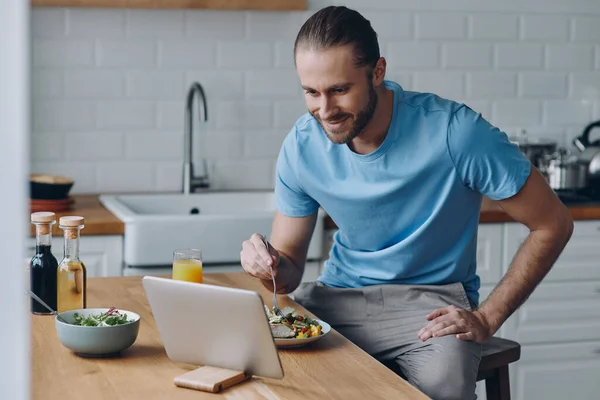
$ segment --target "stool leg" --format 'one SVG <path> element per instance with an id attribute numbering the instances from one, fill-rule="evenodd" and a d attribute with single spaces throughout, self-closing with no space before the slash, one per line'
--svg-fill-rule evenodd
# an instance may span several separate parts
<path id="1" fill-rule="evenodd" d="M 508 366 L 503 366 L 498 368 L 492 376 L 486 379 L 486 394 L 487 400 L 510 400 L 510 384 L 509 379 Z"/>

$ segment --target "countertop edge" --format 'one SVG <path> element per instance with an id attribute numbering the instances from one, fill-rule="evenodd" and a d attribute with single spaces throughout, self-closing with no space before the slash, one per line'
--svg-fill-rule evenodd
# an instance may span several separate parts
<path id="1" fill-rule="evenodd" d="M 71 210 L 57 213 L 57 222 L 53 227 L 53 236 L 62 236 L 62 231 L 58 225 L 58 221 L 61 216 L 70 215 L 79 215 L 84 217 L 85 221 L 85 227 L 81 231 L 81 236 L 104 235 L 124 235 L 125 231 L 125 223 L 118 218 L 101 204 L 99 200 L 100 194 L 79 194 L 73 196 L 75 202 Z M 516 222 L 507 214 L 494 202 L 486 198 L 483 198 L 479 222 L 483 224 L 488 223 L 497 223 Z M 600 220 L 600 204 L 598 205 L 586 205 L 568 206 L 574 220 Z M 330 216 L 326 216 L 324 223 L 325 229 L 337 229 L 337 226 Z M 35 237 L 35 227 L 32 223 L 30 230 L 30 237 Z"/>

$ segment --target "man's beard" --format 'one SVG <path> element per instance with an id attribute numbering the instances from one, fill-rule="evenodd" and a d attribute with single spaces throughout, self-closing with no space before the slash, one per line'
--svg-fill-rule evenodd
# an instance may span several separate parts
<path id="1" fill-rule="evenodd" d="M 343 129 L 328 131 L 323 124 L 320 118 L 311 112 L 311 114 L 321 126 L 326 135 L 333 143 L 340 144 L 348 144 L 361 133 L 373 117 L 377 104 L 378 98 L 373 85 L 370 85 L 368 94 L 369 96 L 368 104 L 363 109 L 358 112 L 355 119 L 348 128 L 342 126 Z M 352 118 L 352 114 L 340 113 L 329 119 L 329 121 L 338 121 L 347 118 Z M 347 119 L 344 123 L 348 122 Z"/>

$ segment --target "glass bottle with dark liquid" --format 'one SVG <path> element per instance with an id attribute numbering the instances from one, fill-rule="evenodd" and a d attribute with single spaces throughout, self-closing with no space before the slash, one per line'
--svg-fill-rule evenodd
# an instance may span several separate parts
<path id="1" fill-rule="evenodd" d="M 79 216 L 66 216 L 60 218 L 59 224 L 60 228 L 64 230 L 64 257 L 58 267 L 57 276 L 57 312 L 62 312 L 75 309 L 81 309 L 86 308 L 86 268 L 79 256 L 79 241 L 80 231 L 84 226 L 84 218 Z"/>
<path id="2" fill-rule="evenodd" d="M 58 262 L 51 252 L 52 228 L 56 221 L 55 213 L 49 212 L 37 212 L 31 214 L 31 221 L 36 227 L 36 252 L 30 262 L 30 290 L 43 300 L 47 305 L 56 310 L 57 304 L 57 278 Z M 47 309 L 34 299 L 31 299 L 31 312 L 35 314 L 51 314 Z"/>

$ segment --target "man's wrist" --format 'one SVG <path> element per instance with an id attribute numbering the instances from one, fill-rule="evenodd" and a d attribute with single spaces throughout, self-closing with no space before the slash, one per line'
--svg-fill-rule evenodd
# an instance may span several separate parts
<path id="1" fill-rule="evenodd" d="M 281 262 L 284 256 L 280 254 L 275 263 L 271 266 L 274 273 L 276 273 L 275 280 L 277 288 L 277 292 L 280 293 L 286 290 L 286 281 L 289 280 L 285 276 L 287 272 L 285 266 L 285 261 Z M 264 286 L 273 291 L 273 282 L 272 277 L 268 279 L 261 279 Z"/>
<path id="2" fill-rule="evenodd" d="M 292 260 L 283 254 L 281 252 L 276 264 L 276 281 L 278 293 L 287 294 L 294 290 L 299 284 L 302 276 L 301 272 Z"/>
<path id="3" fill-rule="evenodd" d="M 491 307 L 486 303 L 476 310 L 474 311 L 479 314 L 481 318 L 488 328 L 490 336 L 499 330 L 503 323 L 504 319 L 500 313 L 495 309 Z"/>

